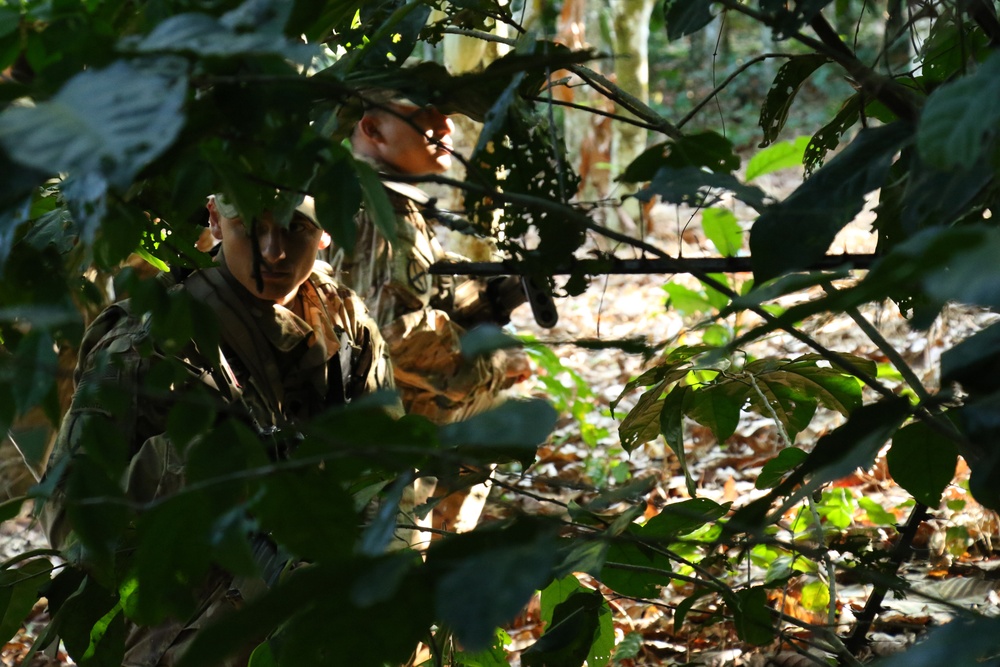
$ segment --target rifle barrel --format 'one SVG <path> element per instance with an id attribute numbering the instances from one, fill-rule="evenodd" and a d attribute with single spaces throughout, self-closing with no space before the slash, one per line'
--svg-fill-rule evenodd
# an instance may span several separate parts
<path id="1" fill-rule="evenodd" d="M 556 267 L 550 275 L 566 275 L 580 270 L 589 275 L 620 274 L 673 274 L 696 273 L 752 273 L 751 257 L 698 257 L 694 258 L 648 259 L 578 259 L 569 264 Z M 464 275 L 484 277 L 511 275 L 523 275 L 529 272 L 512 261 L 492 262 L 448 262 L 442 261 L 432 265 L 429 270 L 432 275 Z M 829 270 L 841 268 L 868 269 L 879 256 L 872 254 L 837 254 L 824 256 L 821 260 L 807 267 L 806 270 Z"/>

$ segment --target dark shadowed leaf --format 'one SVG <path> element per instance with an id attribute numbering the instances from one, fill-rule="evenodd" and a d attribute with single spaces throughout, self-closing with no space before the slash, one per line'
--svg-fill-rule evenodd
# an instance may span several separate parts
<path id="1" fill-rule="evenodd" d="M 899 430 L 892 438 L 892 445 L 887 455 L 887 461 L 892 478 L 919 502 L 933 509 L 939 505 L 942 493 L 954 477 L 958 458 L 958 448 L 953 440 L 922 422 L 915 422 Z"/>
<path id="2" fill-rule="evenodd" d="M 813 72 L 828 61 L 826 56 L 814 54 L 792 57 L 780 68 L 761 108 L 759 123 L 764 136 L 758 147 L 763 148 L 773 143 L 784 126 L 793 101 L 800 88 Z M 747 175 L 747 181 L 752 180 Z"/>
<path id="3" fill-rule="evenodd" d="M 631 452 L 637 447 L 658 437 L 660 432 L 659 417 L 662 407 L 661 397 L 667 384 L 666 380 L 658 383 L 641 395 L 635 406 L 622 421 L 619 427 L 619 435 L 622 446 L 627 452 Z"/>
<path id="4" fill-rule="evenodd" d="M 659 428 L 669 447 L 673 451 L 684 474 L 687 488 L 689 493 L 692 497 L 697 495 L 696 483 L 689 472 L 686 459 L 683 423 L 684 412 L 693 392 L 690 386 L 677 386 L 672 389 L 663 400 L 659 418 Z"/>
<path id="5" fill-rule="evenodd" d="M 917 133 L 917 145 L 923 158 L 930 164 L 943 168 L 968 166 L 978 161 L 979 157 L 997 134 L 997 128 L 1000 123 L 1000 54 L 993 53 L 972 75 L 963 77 L 954 82 L 943 85 L 933 92 L 924 107 Z"/>
<path id="6" fill-rule="evenodd" d="M 712 0 L 667 0 L 663 8 L 668 40 L 673 41 L 685 36 L 699 31 L 711 22 L 714 17 L 711 11 Z"/>
<path id="7" fill-rule="evenodd" d="M 747 387 L 743 383 L 727 382 L 722 384 L 712 385 L 692 392 L 691 397 L 686 406 L 686 414 L 700 424 L 711 429 L 720 444 L 725 442 L 734 433 L 739 422 L 741 409 L 747 400 Z"/>
<path id="8" fill-rule="evenodd" d="M 775 638 L 775 630 L 773 620 L 767 602 L 766 590 L 760 586 L 744 589 L 736 592 L 736 597 L 738 604 L 729 603 L 730 609 L 734 616 L 737 633 L 740 639 L 752 645 L 765 645 Z"/>
<path id="9" fill-rule="evenodd" d="M 474 651 L 490 646 L 495 628 L 511 620 L 522 608 L 534 593 L 549 580 L 555 561 L 555 535 L 547 527 L 531 522 L 520 522 L 508 528 L 479 530 L 455 536 L 432 545 L 427 557 L 427 566 L 436 573 L 435 606 L 441 619 L 449 625 L 462 645 Z"/>
<path id="10" fill-rule="evenodd" d="M 971 665 L 986 664 L 995 658 L 1000 646 L 1000 622 L 997 618 L 982 616 L 978 617 L 957 619 L 931 631 L 926 638 L 910 650 L 890 657 L 880 663 L 880 667 L 939 667 L 943 665 Z"/>
<path id="11" fill-rule="evenodd" d="M 345 248 L 354 248 L 357 234 L 356 215 L 361 206 L 363 194 L 358 176 L 348 159 L 338 159 L 321 169 L 313 182 L 312 189 L 314 196 L 318 221 L 323 228 L 330 233 L 336 247 Z"/>
<path id="12" fill-rule="evenodd" d="M 641 598 L 657 598 L 661 587 L 669 585 L 671 578 L 672 563 L 666 555 L 639 542 L 640 530 L 637 526 L 630 526 L 627 532 L 609 543 L 604 564 L 598 576 L 601 582 L 618 593 Z"/>
<path id="13" fill-rule="evenodd" d="M 724 516 L 728 512 L 729 504 L 721 505 L 705 498 L 696 498 L 666 505 L 660 513 L 650 518 L 640 530 L 641 537 L 651 541 L 655 540 L 664 542 L 694 531 L 708 523 L 713 522 Z"/>
<path id="14" fill-rule="evenodd" d="M 661 166 L 679 169 L 690 166 L 706 168 L 715 173 L 731 173 L 740 167 L 740 158 L 735 152 L 731 141 L 714 132 L 702 132 L 675 139 L 650 147 L 632 162 L 615 180 L 630 183 L 639 183 L 652 180 Z"/>
<path id="15" fill-rule="evenodd" d="M 49 581 L 53 567 L 50 561 L 40 558 L 26 561 L 18 567 L 0 570 L 0 641 L 6 643 L 22 626 L 25 618 L 42 595 L 40 591 Z"/>
<path id="16" fill-rule="evenodd" d="M 763 210 L 766 200 L 765 192 L 756 187 L 742 184 L 733 175 L 710 172 L 698 167 L 685 167 L 678 169 L 671 167 L 661 167 L 648 186 L 633 195 L 642 202 L 651 201 L 656 195 L 665 203 L 683 204 L 691 206 L 713 206 L 720 198 L 723 191 L 731 192 L 736 198 L 757 210 Z"/>
<path id="17" fill-rule="evenodd" d="M 546 440 L 554 428 L 558 415 L 552 406 L 542 399 L 508 400 L 498 407 L 474 416 L 467 420 L 440 427 L 439 434 L 442 445 L 449 446 L 509 451 L 520 460 L 533 460 L 536 448 Z"/>
<path id="18" fill-rule="evenodd" d="M 1000 388 L 1000 324 L 993 324 L 945 351 L 941 356 L 941 379 L 942 385 L 953 382 L 959 382 L 967 391 L 979 393 L 990 393 Z"/>
<path id="19" fill-rule="evenodd" d="M 806 452 L 796 447 L 789 447 L 781 450 L 778 455 L 768 461 L 763 467 L 755 483 L 755 487 L 759 489 L 771 488 L 777 485 L 786 473 L 800 465 L 807 457 Z"/>
<path id="20" fill-rule="evenodd" d="M 603 625 L 610 625 L 611 617 L 607 603 L 600 592 L 580 587 L 555 605 L 544 634 L 535 643 L 522 653 L 521 662 L 527 667 L 555 667 L 561 665 L 581 665 L 586 659 L 588 665 L 604 665 L 610 657 L 610 650 L 614 645 L 614 633 L 611 627 L 610 639 L 602 629 L 602 620 L 607 620 Z"/>
<path id="21" fill-rule="evenodd" d="M 861 101 L 861 96 L 857 94 L 847 99 L 833 119 L 814 134 L 805 149 L 803 160 L 806 176 L 810 175 L 824 164 L 826 154 L 838 146 L 842 137 L 847 130 L 857 123 L 860 117 Z"/>
<path id="22" fill-rule="evenodd" d="M 494 324 L 481 324 L 467 331 L 462 337 L 460 342 L 463 358 L 472 359 L 502 349 L 507 349 L 521 346 L 521 341 Z"/>
<path id="23" fill-rule="evenodd" d="M 119 61 L 104 69 L 83 71 L 72 79 L 50 100 L 39 104 L 34 108 L 9 108 L 0 115 L 0 142 L 11 156 L 19 162 L 47 173 L 61 172 L 99 174 L 120 189 L 126 188 L 139 170 L 158 156 L 172 144 L 184 123 L 182 108 L 186 96 L 187 80 L 183 65 L 165 61 L 158 67 L 139 68 L 124 61 Z"/>
<path id="24" fill-rule="evenodd" d="M 898 121 L 891 125 L 863 131 L 849 146 L 780 203 L 767 208 L 754 224 L 750 236 L 750 245 L 755 281 L 761 283 L 789 271 L 806 268 L 824 255 L 838 232 L 862 210 L 867 193 L 881 186 L 895 155 L 912 134 L 912 127 Z"/>

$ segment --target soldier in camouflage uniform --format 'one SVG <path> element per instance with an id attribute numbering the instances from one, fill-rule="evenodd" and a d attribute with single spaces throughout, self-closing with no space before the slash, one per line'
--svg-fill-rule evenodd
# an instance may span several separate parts
<path id="1" fill-rule="evenodd" d="M 392 385 L 392 374 L 381 335 L 358 296 L 330 278 L 329 266 L 315 260 L 317 251 L 330 243 L 327 234 L 317 227 L 312 198 L 304 199 L 285 229 L 267 212 L 257 221 L 257 241 L 261 259 L 258 280 L 254 273 L 251 227 L 240 220 L 237 210 L 218 195 L 209 198 L 208 207 L 211 232 L 221 243 L 217 267 L 196 271 L 171 289 L 185 291 L 217 312 L 220 329 L 219 365 L 213 364 L 192 342 L 174 354 L 189 372 L 188 385 L 200 384 L 260 432 L 291 427 L 326 408 Z M 141 503 L 171 494 L 183 485 L 184 461 L 166 434 L 166 417 L 173 404 L 172 397 L 143 396 L 144 379 L 152 366 L 166 354 L 151 336 L 149 319 L 133 313 L 128 299 L 108 308 L 89 328 L 82 343 L 74 399 L 60 430 L 50 470 L 58 469 L 67 456 L 71 467 L 79 452 L 83 433 L 90 431 L 94 421 L 106 421 L 126 435 L 130 459 L 122 484 L 129 498 Z M 129 627 L 124 666 L 147 667 L 174 665 L 196 631 L 245 596 L 247 590 L 222 573 L 206 585 L 201 611 L 196 618 L 170 622 L 154 628 Z M 75 542 L 60 491 L 46 507 L 44 517 L 53 546 L 65 548 Z M 123 410 L 110 411 L 94 399 L 100 387 L 112 382 L 131 401 Z M 255 546 L 260 565 L 274 558 L 273 546 L 262 537 Z M 242 656 L 226 664 L 245 665 L 248 656 Z"/>
<path id="2" fill-rule="evenodd" d="M 362 296 L 375 317 L 388 344 L 394 367 L 396 384 L 408 413 L 424 415 L 437 423 L 455 422 L 494 405 L 501 391 L 528 377 L 528 363 L 522 352 L 499 352 L 470 361 L 461 356 L 459 340 L 467 328 L 483 322 L 507 324 L 511 309 L 526 299 L 516 276 L 482 281 L 432 275 L 427 271 L 432 264 L 447 257 L 430 224 L 438 213 L 427 194 L 414 186 L 392 181 L 394 175 L 416 176 L 442 173 L 450 167 L 452 121 L 433 106 L 418 106 L 387 91 L 366 94 L 369 105 L 350 138 L 356 156 L 373 164 L 382 173 L 384 185 L 396 212 L 398 244 L 393 248 L 378 231 L 366 210 L 358 215 L 358 242 L 340 265 L 347 284 Z"/>

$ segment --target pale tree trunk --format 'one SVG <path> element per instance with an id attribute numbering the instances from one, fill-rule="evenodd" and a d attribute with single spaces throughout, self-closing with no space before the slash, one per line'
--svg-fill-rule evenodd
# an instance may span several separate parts
<path id="1" fill-rule="evenodd" d="M 653 0 L 611 0 L 611 6 L 614 30 L 615 70 L 616 83 L 623 90 L 647 104 L 649 100 L 649 72 L 648 51 L 650 15 L 654 5 Z M 627 123 L 617 122 L 612 124 L 611 161 L 613 174 L 620 173 L 645 150 L 648 133 L 646 129 Z M 635 199 L 630 199 L 625 211 L 620 212 L 622 218 L 628 217 L 633 218 L 639 213 Z M 627 223 L 623 218 L 620 222 Z"/>

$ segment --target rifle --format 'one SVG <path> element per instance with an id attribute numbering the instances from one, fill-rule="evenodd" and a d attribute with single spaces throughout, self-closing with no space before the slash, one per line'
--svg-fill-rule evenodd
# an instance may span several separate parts
<path id="1" fill-rule="evenodd" d="M 456 319 L 473 322 L 490 320 L 501 324 L 517 306 L 527 301 L 530 305 L 534 319 L 542 328 L 552 328 L 558 323 L 558 312 L 551 292 L 540 284 L 534 277 L 523 272 L 495 273 L 491 277 L 515 278 L 488 282 L 486 288 L 486 299 L 492 306 L 492 312 L 488 314 L 472 310 L 460 312 Z M 432 219 L 447 228 L 460 233 L 481 238 L 487 238 L 467 220 L 450 212 L 436 208 L 437 200 L 418 188 L 405 183 L 383 180 L 383 186 L 409 199 L 419 206 L 425 219 Z M 478 263 L 468 262 L 438 262 L 429 267 L 432 275 L 459 275 L 461 271 L 448 271 L 445 267 Z M 462 287 L 456 290 L 456 303 L 473 300 L 462 294 Z"/>

